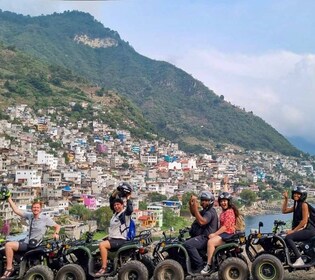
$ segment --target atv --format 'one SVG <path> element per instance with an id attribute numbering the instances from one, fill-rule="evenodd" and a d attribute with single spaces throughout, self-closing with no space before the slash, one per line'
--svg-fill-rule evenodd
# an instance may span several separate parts
<path id="1" fill-rule="evenodd" d="M 55 240 L 46 240 L 38 242 L 33 248 L 25 252 L 15 252 L 13 262 L 14 274 L 9 279 L 18 279 L 31 280 L 35 279 L 42 280 L 54 280 L 54 273 L 52 269 L 48 265 L 51 261 L 50 257 L 50 253 L 54 252 L 56 247 Z M 5 245 L 6 241 L 4 239 L 0 245 L 0 272 L 1 276 L 4 273 L 6 264 L 5 249 Z"/>
<path id="2" fill-rule="evenodd" d="M 247 239 L 245 248 L 247 256 L 252 263 L 252 276 L 254 280 L 282 280 L 284 277 L 284 270 L 288 270 L 290 272 L 297 270 L 308 270 L 315 266 L 315 236 L 309 240 L 301 242 L 296 242 L 297 248 L 301 252 L 303 261 L 304 261 L 305 265 L 298 267 L 293 267 L 292 265 L 296 259 L 295 255 L 287 246 L 284 239 L 286 235 L 282 228 L 287 224 L 284 221 L 276 220 L 274 222 L 274 227 L 271 233 L 262 233 L 261 230 L 263 223 L 259 222 L 258 230 L 252 230 Z"/>
<path id="3" fill-rule="evenodd" d="M 164 231 L 163 237 L 156 245 L 153 252 L 153 259 L 156 265 L 153 276 L 154 280 L 163 280 L 167 279 L 174 280 L 183 280 L 185 277 L 190 276 L 190 278 L 203 277 L 201 276 L 208 277 L 211 275 L 203 275 L 192 270 L 190 258 L 184 246 L 185 239 L 185 234 L 190 231 L 188 227 L 180 230 L 178 237 L 167 236 Z M 213 257 L 211 274 L 217 272 L 219 280 L 247 280 L 249 277 L 249 271 L 246 259 L 242 253 L 243 251 L 242 247 L 245 243 L 245 232 L 239 232 L 234 235 L 222 245 L 217 247 Z M 199 253 L 203 256 L 206 264 L 206 248 Z"/>
<path id="4" fill-rule="evenodd" d="M 143 231 L 131 241 L 128 241 L 116 251 L 110 250 L 108 252 L 107 273 L 98 279 L 106 279 L 114 276 L 118 273 L 118 279 L 123 280 L 132 279 L 145 280 L 149 279 L 149 274 L 148 269 L 153 271 L 153 264 L 151 260 L 147 255 L 147 248 L 152 242 L 150 230 Z M 91 239 L 72 247 L 64 253 L 64 261 L 67 262 L 56 274 L 56 280 L 77 279 L 83 280 L 96 278 L 94 273 L 101 268 L 101 258 L 99 248 L 99 244 L 102 240 L 96 241 Z"/>

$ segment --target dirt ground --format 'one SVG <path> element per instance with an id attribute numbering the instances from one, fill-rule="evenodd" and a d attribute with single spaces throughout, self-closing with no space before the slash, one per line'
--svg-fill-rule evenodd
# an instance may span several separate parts
<path id="1" fill-rule="evenodd" d="M 290 272 L 285 272 L 285 275 L 284 280 L 311 280 L 315 279 L 315 270 L 313 269 L 312 269 L 308 271 L 299 271 L 288 273 Z M 193 279 L 196 280 L 218 280 L 217 272 L 210 277 L 204 278 L 205 277 L 200 277 Z M 189 278 L 190 277 L 185 278 L 188 280 Z"/>

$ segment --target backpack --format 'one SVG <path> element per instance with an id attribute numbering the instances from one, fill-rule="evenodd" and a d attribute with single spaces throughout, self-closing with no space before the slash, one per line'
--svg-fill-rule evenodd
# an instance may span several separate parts
<path id="1" fill-rule="evenodd" d="M 309 211 L 309 217 L 308 221 L 315 227 L 315 208 L 311 205 L 308 203 L 307 203 Z"/>
<path id="2" fill-rule="evenodd" d="M 126 229 L 128 230 L 127 233 L 127 240 L 133 240 L 136 235 L 136 225 L 133 219 L 131 217 L 130 220 L 129 227 Z"/>
<path id="3" fill-rule="evenodd" d="M 236 218 L 236 222 L 235 227 L 236 231 L 244 232 L 245 230 L 245 222 L 244 215 L 240 213 L 238 217 Z"/>

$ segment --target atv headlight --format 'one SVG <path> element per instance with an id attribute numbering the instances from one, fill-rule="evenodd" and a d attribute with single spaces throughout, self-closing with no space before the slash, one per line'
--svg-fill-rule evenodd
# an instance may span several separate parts
<path id="1" fill-rule="evenodd" d="M 247 241 L 246 240 L 245 236 L 243 236 L 239 238 L 241 244 L 243 244 Z"/>

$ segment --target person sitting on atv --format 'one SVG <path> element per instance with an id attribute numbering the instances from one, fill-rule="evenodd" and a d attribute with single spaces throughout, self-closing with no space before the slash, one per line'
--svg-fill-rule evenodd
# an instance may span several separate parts
<path id="1" fill-rule="evenodd" d="M 3 275 L 0 279 L 7 279 L 11 277 L 14 272 L 13 261 L 14 253 L 18 251 L 21 252 L 25 252 L 30 249 L 30 246 L 32 242 L 36 243 L 43 239 L 46 231 L 46 227 L 54 227 L 55 231 L 54 232 L 53 238 L 59 238 L 60 225 L 59 225 L 48 216 L 41 213 L 42 208 L 42 204 L 38 199 L 33 202 L 31 207 L 32 213 L 23 211 L 19 209 L 13 201 L 10 195 L 7 200 L 14 213 L 23 218 L 29 220 L 30 226 L 28 233 L 25 239 L 21 241 L 10 241 L 5 244 L 6 265 L 6 269 Z"/>
<path id="2" fill-rule="evenodd" d="M 304 265 L 304 262 L 299 251 L 296 246 L 295 241 L 304 241 L 309 239 L 315 235 L 315 229 L 313 225 L 308 222 L 309 216 L 309 208 L 307 203 L 305 202 L 307 197 L 307 192 L 305 186 L 297 186 L 293 188 L 291 193 L 291 197 L 294 201 L 293 207 L 288 207 L 288 193 L 286 190 L 283 194 L 284 202 L 283 200 L 282 213 L 284 214 L 289 213 L 293 213 L 292 229 L 287 231 L 286 234 L 285 241 L 288 247 L 292 249 L 296 257 L 296 261 L 291 265 L 295 267 Z"/>
<path id="3" fill-rule="evenodd" d="M 132 201 L 130 200 L 132 188 L 129 184 L 125 183 L 121 183 L 117 188 L 112 194 L 109 199 L 110 203 L 110 207 L 113 211 L 113 215 L 110 221 L 109 234 L 107 238 L 99 244 L 99 246 L 102 262 L 102 266 L 100 270 L 95 274 L 95 277 L 101 277 L 107 273 L 106 266 L 107 268 L 107 261 L 108 249 L 117 250 L 125 243 L 127 238 L 128 220 L 130 221 L 133 208 Z M 126 208 L 124 208 L 124 198 L 126 198 Z"/>
<path id="4" fill-rule="evenodd" d="M 220 216 L 220 225 L 219 229 L 215 232 L 208 235 L 209 240 L 207 242 L 207 263 L 201 272 L 201 274 L 208 274 L 211 272 L 212 260 L 213 255 L 217 246 L 224 244 L 224 240 L 228 239 L 230 237 L 235 233 L 236 229 L 235 227 L 236 223 L 236 219 L 240 213 L 237 208 L 232 202 L 232 196 L 228 192 L 224 192 L 219 195 L 218 200 L 219 205 L 222 209 Z"/>
<path id="5" fill-rule="evenodd" d="M 214 196 L 211 192 L 207 191 L 202 191 L 199 195 L 200 203 L 203 210 L 199 211 L 199 205 L 196 196 L 191 196 L 189 203 L 189 208 L 191 213 L 195 218 L 194 222 L 193 222 L 189 233 L 191 238 L 185 241 L 184 245 L 191 259 L 192 267 L 196 272 L 200 272 L 204 265 L 203 259 L 198 250 L 204 249 L 207 243 L 209 234 L 216 231 L 218 227 L 218 217 L 216 212 L 213 206 L 215 200 Z"/>

